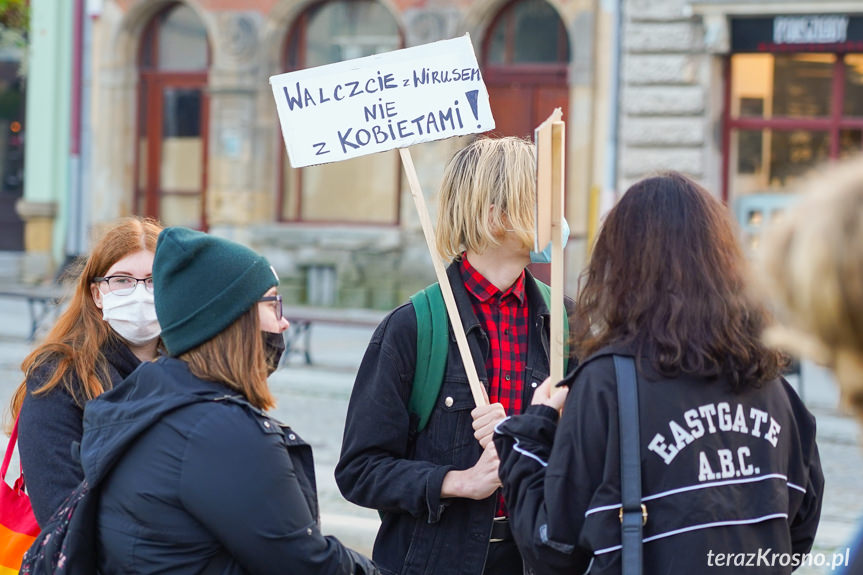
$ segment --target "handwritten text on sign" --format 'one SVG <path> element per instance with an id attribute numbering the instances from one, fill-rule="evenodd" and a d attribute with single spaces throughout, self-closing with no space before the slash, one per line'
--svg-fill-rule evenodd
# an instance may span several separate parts
<path id="1" fill-rule="evenodd" d="M 495 126 L 489 102 L 469 36 L 457 38 L 270 77 L 291 166 L 298 167 L 333 162 L 424 142 L 491 130 Z"/>

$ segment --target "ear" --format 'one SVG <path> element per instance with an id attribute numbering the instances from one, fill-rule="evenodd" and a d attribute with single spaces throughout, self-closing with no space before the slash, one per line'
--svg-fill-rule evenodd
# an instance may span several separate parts
<path id="1" fill-rule="evenodd" d="M 498 213 L 498 209 L 495 204 L 490 205 L 487 217 L 487 223 L 490 230 L 494 237 L 499 237 L 505 234 L 509 228 L 509 220 L 506 213 Z"/>
<path id="2" fill-rule="evenodd" d="M 90 287 L 92 297 L 97 308 L 102 309 L 103 306 L 102 301 L 102 294 L 99 289 L 97 284 L 93 283 Z"/>

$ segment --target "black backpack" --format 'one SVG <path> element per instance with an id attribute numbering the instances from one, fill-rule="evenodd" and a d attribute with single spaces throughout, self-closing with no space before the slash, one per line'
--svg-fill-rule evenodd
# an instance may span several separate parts
<path id="1" fill-rule="evenodd" d="M 53 514 L 24 556 L 19 572 L 21 575 L 80 574 L 92 575 L 97 573 L 97 539 L 96 534 L 98 506 L 98 490 L 93 490 L 85 478 Z"/>

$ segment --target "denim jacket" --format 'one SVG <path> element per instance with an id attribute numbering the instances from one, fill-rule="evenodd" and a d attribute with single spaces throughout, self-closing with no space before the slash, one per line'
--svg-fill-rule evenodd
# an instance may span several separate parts
<path id="1" fill-rule="evenodd" d="M 349 501 L 381 511 L 382 522 L 374 547 L 373 559 L 384 574 L 412 575 L 479 575 L 483 571 L 497 499 L 497 494 L 480 501 L 458 498 L 440 499 L 441 487 L 446 472 L 470 468 L 478 461 L 482 450 L 473 435 L 471 411 L 475 406 L 452 330 L 443 384 L 427 426 L 418 434 L 416 417 L 409 414 L 408 407 L 416 360 L 416 315 L 410 302 L 390 313 L 376 329 L 360 366 L 348 408 L 341 455 L 335 474 L 338 487 Z M 549 375 L 548 342 L 549 311 L 534 281 L 525 282 L 530 315 L 528 352 L 522 405 L 528 406 L 534 389 Z M 487 390 L 486 359 L 489 353 L 489 340 L 473 311 L 456 263 L 447 271 L 477 370 Z"/>

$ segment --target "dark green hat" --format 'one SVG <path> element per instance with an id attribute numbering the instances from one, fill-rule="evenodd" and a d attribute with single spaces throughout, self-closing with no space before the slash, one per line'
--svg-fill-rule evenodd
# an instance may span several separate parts
<path id="1" fill-rule="evenodd" d="M 161 338 L 170 355 L 177 356 L 209 340 L 224 330 L 251 308 L 272 287 L 278 285 L 278 278 L 267 260 L 247 247 L 231 241 L 182 227 L 168 227 L 161 232 L 158 239 L 153 266 L 154 296 L 157 316 L 162 327 Z"/>

